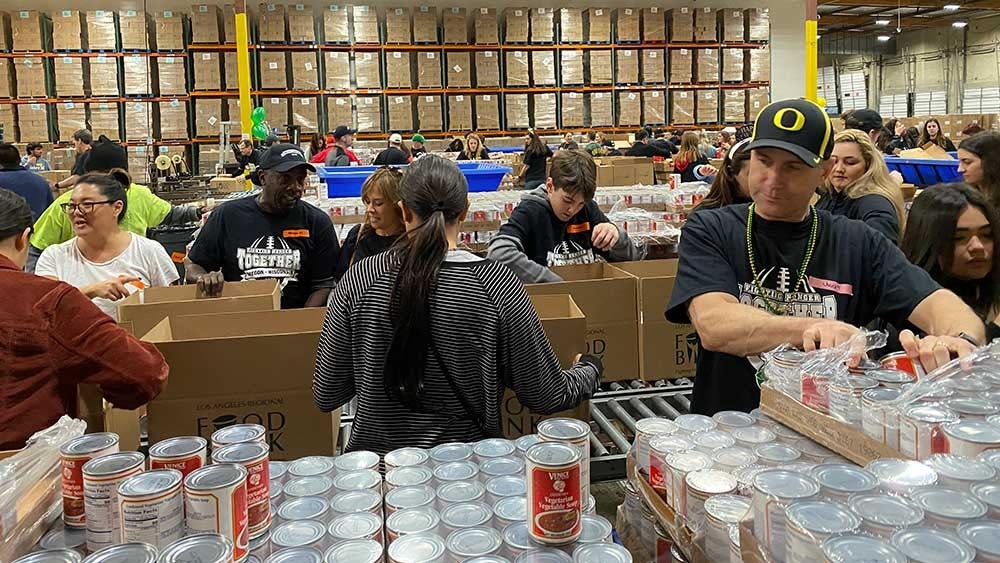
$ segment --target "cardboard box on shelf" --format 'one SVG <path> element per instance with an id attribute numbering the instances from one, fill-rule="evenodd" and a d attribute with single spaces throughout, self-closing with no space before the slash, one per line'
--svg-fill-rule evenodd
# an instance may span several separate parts
<path id="1" fill-rule="evenodd" d="M 472 86 L 472 71 L 471 54 L 468 52 L 448 52 L 446 61 L 447 71 L 447 87 L 463 87 L 468 88 Z M 495 57 L 491 58 L 495 61 Z"/>
<path id="2" fill-rule="evenodd" d="M 11 47 L 11 23 L 10 14 L 6 12 L 0 11 L 0 49 L 7 52 Z"/>
<path id="3" fill-rule="evenodd" d="M 291 52 L 291 75 L 292 81 L 291 86 L 291 90 L 308 91 L 320 90 L 319 75 L 318 54 L 314 52 Z"/>
<path id="4" fill-rule="evenodd" d="M 88 128 L 87 119 L 86 104 L 72 101 L 64 101 L 55 105 L 56 140 L 62 142 L 71 142 L 73 133 L 79 130 Z"/>
<path id="5" fill-rule="evenodd" d="M 666 108 L 666 98 L 665 91 L 655 90 L 647 90 L 642 92 L 642 98 L 643 112 L 642 123 L 655 125 L 668 123 Z"/>
<path id="6" fill-rule="evenodd" d="M 11 27 L 12 47 L 13 51 L 28 52 L 40 52 L 46 50 L 45 27 L 47 20 L 43 13 L 33 10 L 21 10 L 14 13 L 10 21 Z"/>
<path id="7" fill-rule="evenodd" d="M 383 132 L 382 113 L 382 96 L 358 96 L 356 100 L 357 108 L 356 114 L 357 122 L 357 128 L 359 132 Z"/>
<path id="8" fill-rule="evenodd" d="M 530 84 L 529 71 L 529 51 L 508 51 L 505 53 L 506 57 L 506 63 L 505 67 L 506 77 L 506 86 L 527 86 Z"/>
<path id="9" fill-rule="evenodd" d="M 718 26 L 717 9 L 709 7 L 700 7 L 695 10 L 695 41 L 712 42 L 718 41 Z"/>
<path id="10" fill-rule="evenodd" d="M 697 49 L 697 81 L 703 83 L 715 83 L 719 82 L 720 71 L 719 64 L 719 49 Z"/>
<path id="11" fill-rule="evenodd" d="M 588 53 L 590 84 L 595 85 L 608 85 L 613 84 L 614 78 L 614 67 L 612 63 L 612 51 L 608 50 L 590 50 Z"/>
<path id="12" fill-rule="evenodd" d="M 314 97 L 296 97 L 291 99 L 291 120 L 290 124 L 299 126 L 302 133 L 314 133 L 319 131 L 319 99 Z"/>
<path id="13" fill-rule="evenodd" d="M 529 38 L 529 13 L 530 9 L 525 7 L 507 8 L 504 12 L 504 37 L 505 43 L 527 43 Z"/>
<path id="14" fill-rule="evenodd" d="M 284 43 L 288 41 L 286 26 L 286 13 L 284 4 L 268 3 L 261 3 L 259 7 L 257 29 L 258 37 L 258 41 L 265 43 Z"/>
<path id="15" fill-rule="evenodd" d="M 216 44 L 222 42 L 221 12 L 217 5 L 202 4 L 192 5 L 190 17 L 191 31 L 191 42 L 197 44 Z"/>
<path id="16" fill-rule="evenodd" d="M 747 20 L 748 26 L 748 39 L 751 41 L 768 41 L 770 38 L 769 8 L 750 8 L 748 14 Z"/>
<path id="17" fill-rule="evenodd" d="M 554 12 L 553 8 L 539 7 L 531 8 L 530 21 L 531 43 L 555 43 L 554 18 Z"/>
<path id="18" fill-rule="evenodd" d="M 213 146 L 205 144 L 194 145 L 194 150 L 196 150 L 198 155 L 198 175 L 209 176 L 217 173 L 216 168 L 219 162 L 219 156 L 220 152 L 218 146 Z M 227 154 L 232 152 L 227 149 Z M 245 179 L 244 181 L 244 190 L 245 188 Z"/>
<path id="19" fill-rule="evenodd" d="M 472 104 L 472 97 L 468 95 L 449 95 L 448 98 L 447 126 L 449 130 L 456 131 L 466 131 L 473 130 L 474 126 Z"/>
<path id="20" fill-rule="evenodd" d="M 670 13 L 671 21 L 671 41 L 676 42 L 691 42 L 694 38 L 694 13 L 695 8 L 685 7 L 673 8 Z"/>
<path id="21" fill-rule="evenodd" d="M 723 62 L 722 69 L 722 80 L 725 82 L 736 82 L 740 83 L 744 82 L 745 76 L 745 51 L 742 49 L 731 49 L 727 48 L 722 50 L 722 58 Z"/>
<path id="22" fill-rule="evenodd" d="M 327 106 L 327 128 L 331 130 L 335 129 L 340 125 L 345 125 L 350 128 L 354 128 L 354 113 L 352 99 L 348 96 L 329 96 L 326 98 Z"/>
<path id="23" fill-rule="evenodd" d="M 57 51 L 78 51 L 83 49 L 83 14 L 78 10 L 54 10 L 50 13 L 52 20 L 52 50 Z"/>
<path id="24" fill-rule="evenodd" d="M 770 74 L 770 66 L 771 64 L 769 47 L 765 45 L 758 48 L 749 50 L 749 78 L 750 82 L 769 82 L 771 77 Z"/>
<path id="25" fill-rule="evenodd" d="M 439 42 L 438 33 L 438 21 L 437 8 L 430 6 L 423 5 L 414 8 L 413 15 L 413 39 L 415 43 L 422 44 L 436 44 Z"/>
<path id="26" fill-rule="evenodd" d="M 386 96 L 386 102 L 388 106 L 388 120 L 389 130 L 394 131 L 410 131 L 414 129 L 413 110 L 414 112 L 412 96 L 392 95 Z"/>
<path id="27" fill-rule="evenodd" d="M 9 99 L 14 97 L 13 73 L 10 59 L 5 58 L 0 60 L 0 98 L 5 99 Z M 82 92 L 83 87 L 82 76 L 82 64 L 80 70 L 81 74 L 80 79 L 79 88 Z M 58 87 L 58 76 L 56 86 Z"/>
<path id="28" fill-rule="evenodd" d="M 188 130 L 188 118 L 187 103 L 179 100 L 172 100 L 158 102 L 159 110 L 159 126 L 157 138 L 163 140 L 188 140 L 190 137 Z"/>
<path id="29" fill-rule="evenodd" d="M 287 57 L 288 53 L 284 52 L 268 51 L 258 51 L 259 62 L 260 82 L 261 89 L 265 89 L 284 90 L 288 89 L 287 70 Z"/>
<path id="30" fill-rule="evenodd" d="M 640 12 L 642 11 L 638 8 L 616 8 L 617 15 L 616 38 L 618 42 L 623 42 L 636 43 L 641 41 L 640 27 Z"/>
<path id="31" fill-rule="evenodd" d="M 411 53 L 403 51 L 385 51 L 386 62 L 387 88 L 412 88 L 414 83 L 413 81 L 411 65 L 412 58 Z"/>
<path id="32" fill-rule="evenodd" d="M 78 155 L 73 147 L 65 148 L 53 149 L 50 154 L 50 162 L 54 169 L 71 169 Z M 1 110 L 4 106 L 0 106 Z"/>
<path id="33" fill-rule="evenodd" d="M 377 12 L 374 7 L 366 5 L 356 5 L 351 7 L 353 8 L 353 37 L 355 43 L 370 44 L 380 44 L 379 24 Z"/>
<path id="34" fill-rule="evenodd" d="M 747 113 L 746 109 L 747 101 L 746 90 L 724 90 L 724 95 L 723 120 L 727 123 L 743 123 L 747 122 Z"/>
<path id="35" fill-rule="evenodd" d="M 52 59 L 55 95 L 60 98 L 84 97 L 85 93 L 84 67 L 86 63 L 86 59 L 63 56 L 57 56 Z M 4 72 L 3 76 L 9 77 L 8 58 L 1 64 Z M 0 82 L 0 90 L 6 85 Z M 1 81 L 9 82 L 9 79 Z"/>
<path id="36" fill-rule="evenodd" d="M 693 82 L 694 57 L 691 49 L 669 49 L 670 61 L 670 66 L 669 79 L 671 84 L 689 84 Z"/>
<path id="37" fill-rule="evenodd" d="M 637 278 L 606 263 L 595 263 L 586 265 L 555 267 L 552 271 L 563 278 L 564 282 L 524 285 L 528 295 L 570 295 L 587 318 L 587 352 L 602 358 L 605 368 L 604 381 L 634 380 L 639 372 L 638 357 L 638 323 Z"/>
<path id="38" fill-rule="evenodd" d="M 482 7 L 475 10 L 474 15 L 474 37 L 475 43 L 481 45 L 485 44 L 492 45 L 499 44 L 499 24 L 497 10 L 494 8 L 488 8 Z"/>
<path id="39" fill-rule="evenodd" d="M 441 52 L 429 51 L 427 52 L 417 52 L 415 56 L 417 61 L 417 81 L 416 85 L 420 88 L 442 88 L 442 69 Z M 467 71 L 467 66 L 463 66 L 456 63 L 460 71 Z M 449 68 L 449 76 L 453 69 Z"/>
<path id="40" fill-rule="evenodd" d="M 584 50 L 561 50 L 560 81 L 561 85 L 581 85 L 585 84 L 584 64 Z"/>
<path id="41" fill-rule="evenodd" d="M 154 132 L 155 110 L 153 102 L 136 100 L 132 100 L 123 104 L 124 118 L 124 138 L 129 141 L 147 141 L 154 138 Z"/>
<path id="42" fill-rule="evenodd" d="M 121 122 L 119 118 L 119 104 L 108 102 L 92 102 L 87 104 L 89 119 L 89 127 L 96 138 L 102 135 L 106 135 L 109 139 L 116 140 L 121 140 L 123 137 L 120 128 Z M 69 132 L 70 137 L 73 132 Z"/>
<path id="43" fill-rule="evenodd" d="M 381 61 L 378 53 L 368 52 L 357 52 L 354 54 L 355 60 L 356 87 L 360 89 L 378 89 L 382 88 L 381 73 Z"/>
<path id="44" fill-rule="evenodd" d="M 24 56 L 16 56 L 11 60 L 14 67 L 16 89 L 18 98 L 47 98 L 45 70 L 45 59 L 38 56 L 28 55 Z"/>
<path id="45" fill-rule="evenodd" d="M 181 51 L 185 49 L 184 34 L 184 15 L 180 12 L 168 10 L 154 12 L 152 20 L 152 40 L 157 50 L 164 51 Z"/>
<path id="46" fill-rule="evenodd" d="M 289 104 L 289 99 L 284 97 L 269 97 L 265 96 L 260 99 L 260 106 L 264 108 L 266 112 L 268 123 L 273 127 L 282 128 L 290 123 Z"/>
<path id="47" fill-rule="evenodd" d="M 769 103 L 770 97 L 770 93 L 768 88 L 760 87 L 747 90 L 748 102 L 747 121 L 753 121 L 761 110 Z"/>
<path id="48" fill-rule="evenodd" d="M 290 4 L 287 9 L 289 36 L 291 42 L 295 43 L 316 44 L 316 21 L 313 8 L 302 4 Z"/>
<path id="49" fill-rule="evenodd" d="M 222 74 L 222 53 L 214 52 L 194 52 L 192 56 L 193 75 L 194 79 L 193 84 L 193 90 L 203 90 L 218 91 L 223 89 Z"/>
<path id="50" fill-rule="evenodd" d="M 589 118 L 587 122 L 587 126 L 592 127 L 606 127 L 614 125 L 613 110 L 613 96 L 611 92 L 595 92 L 588 94 L 589 108 Z"/>
<path id="51" fill-rule="evenodd" d="M 117 35 L 115 23 L 115 13 L 111 11 L 97 10 L 85 12 L 85 25 L 84 29 L 85 37 L 85 44 L 88 49 L 98 51 L 114 51 L 117 47 Z"/>
<path id="52" fill-rule="evenodd" d="M 531 127 L 531 117 L 529 109 L 529 94 L 507 94 L 505 97 L 505 105 L 506 125 L 507 129 L 526 129 Z"/>
<path id="53" fill-rule="evenodd" d="M 129 10 L 120 10 L 118 13 L 118 21 L 121 50 L 150 50 L 152 46 L 149 33 L 149 16 L 145 11 Z"/>
<path id="54" fill-rule="evenodd" d="M 414 130 L 425 131 L 440 131 L 444 130 L 443 122 L 442 99 L 440 95 L 422 95 L 417 97 L 417 126 Z"/>
<path id="55" fill-rule="evenodd" d="M 746 40 L 745 18 L 743 9 L 735 8 L 720 9 L 722 22 L 723 34 L 723 42 L 742 42 Z"/>
<path id="56" fill-rule="evenodd" d="M 647 85 L 654 84 L 663 84 L 666 80 L 665 64 L 666 56 L 666 51 L 663 49 L 641 49 L 642 65 L 642 82 Z"/>
<path id="57" fill-rule="evenodd" d="M 233 3 L 222 4 L 223 38 L 224 43 L 231 44 L 235 43 L 236 39 L 235 18 L 235 7 Z"/>
<path id="58" fill-rule="evenodd" d="M 577 128 L 584 127 L 585 123 L 585 94 L 577 92 L 563 92 L 561 95 L 561 127 L 566 128 Z"/>
<path id="59" fill-rule="evenodd" d="M 671 108 L 671 123 L 678 124 L 693 125 L 695 122 L 695 95 L 693 91 L 673 91 L 671 94 L 672 103 Z"/>
<path id="60" fill-rule="evenodd" d="M 715 124 L 719 122 L 719 91 L 715 90 L 697 90 L 697 117 L 696 121 L 700 124 Z"/>
<path id="61" fill-rule="evenodd" d="M 594 7 L 586 9 L 587 33 L 586 37 L 589 43 L 610 43 L 611 39 L 612 19 L 611 20 L 612 10 L 609 8 Z"/>
<path id="62" fill-rule="evenodd" d="M 325 313 L 321 308 L 299 310 L 170 316 L 143 336 L 144 341 L 154 342 L 171 366 L 171 382 L 163 392 L 147 406 L 149 441 L 154 442 L 176 435 L 196 435 L 208 438 L 218 428 L 237 423 L 250 422 L 265 425 L 271 460 L 290 460 L 309 455 L 333 455 L 339 430 L 339 410 L 331 415 L 316 409 L 312 393 L 315 353 Z M 204 373 L 216 374 L 207 380 Z M 283 377 L 272 377 L 280 372 Z"/>
<path id="63" fill-rule="evenodd" d="M 642 124 L 641 105 L 641 98 L 638 92 L 618 92 L 618 125 L 623 126 L 633 126 Z"/>
<path id="64" fill-rule="evenodd" d="M 531 51 L 531 84 L 535 86 L 554 86 L 557 84 L 556 77 L 556 68 L 555 51 L 542 50 L 544 51 Z"/>
<path id="65" fill-rule="evenodd" d="M 413 40 L 412 37 L 410 13 L 410 9 L 403 7 L 391 7 L 386 9 L 386 17 L 385 21 L 386 31 L 386 43 L 391 44 L 411 44 Z"/>
<path id="66" fill-rule="evenodd" d="M 2 128 L 4 142 L 18 142 L 20 139 L 17 127 L 17 121 L 15 107 L 13 104 L 0 104 L 0 128 Z"/>
<path id="67" fill-rule="evenodd" d="M 135 95 L 149 95 L 153 94 L 152 82 L 151 79 L 155 63 L 152 56 L 138 54 L 132 54 L 123 56 L 123 92 L 126 96 Z M 91 76 L 91 82 L 93 86 L 93 76 Z"/>
<path id="68" fill-rule="evenodd" d="M 26 137 L 22 140 L 29 142 L 34 141 L 49 141 L 48 114 L 48 105 L 40 103 L 29 103 L 19 105 L 17 112 L 17 128 Z"/>
<path id="69" fill-rule="evenodd" d="M 327 90 L 348 90 L 351 88 L 350 55 L 349 51 L 330 51 L 323 55 L 325 58 L 325 81 L 324 88 Z"/>
<path id="70" fill-rule="evenodd" d="M 536 295 L 530 297 L 550 345 L 564 370 L 573 365 L 576 355 L 586 348 L 587 319 L 570 295 Z M 517 398 L 513 391 L 507 389 L 503 400 L 501 414 L 501 427 L 505 438 L 514 439 L 524 435 L 536 432 L 538 423 L 546 418 L 557 417 L 568 417 L 587 420 L 589 416 L 589 403 L 585 401 L 580 405 L 572 409 L 546 416 L 537 414 L 524 407 Z"/>
<path id="71" fill-rule="evenodd" d="M 618 50 L 616 60 L 616 83 L 620 85 L 631 84 L 639 84 L 639 51 L 629 49 L 627 50 Z"/>
<path id="72" fill-rule="evenodd" d="M 184 56 L 161 56 L 154 59 L 156 63 L 158 82 L 158 95 L 163 96 L 178 96 L 187 94 L 186 59 Z"/>
<path id="73" fill-rule="evenodd" d="M 349 44 L 351 41 L 351 27 L 349 21 L 349 11 L 347 6 L 333 4 L 323 11 L 323 26 L 324 32 L 323 39 L 325 43 Z"/>
<path id="74" fill-rule="evenodd" d="M 484 95 L 476 95 L 474 100 L 475 120 L 475 129 L 481 131 L 495 131 L 501 129 L 500 120 L 499 102 L 500 100 L 498 95 L 490 94 Z"/>
<path id="75" fill-rule="evenodd" d="M 238 90 L 238 86 L 239 82 L 238 77 L 238 73 L 237 54 L 234 52 L 225 52 L 223 55 L 224 77 L 224 86 L 226 90 Z"/>
<path id="76" fill-rule="evenodd" d="M 642 24 L 643 32 L 642 37 L 644 42 L 661 42 L 666 40 L 665 19 L 665 12 L 656 6 L 642 9 Z"/>
<path id="77" fill-rule="evenodd" d="M 555 93 L 543 93 L 539 94 L 532 94 L 532 105 L 530 113 L 532 120 L 532 127 L 536 129 L 554 129 L 558 127 L 557 116 L 557 97 Z"/>
<path id="78" fill-rule="evenodd" d="M 487 87 L 500 87 L 500 59 L 499 52 L 491 51 L 476 51 L 475 56 L 476 66 L 475 70 L 476 86 L 480 88 Z M 520 64 L 517 68 L 521 68 Z"/>
<path id="79" fill-rule="evenodd" d="M 443 40 L 445 44 L 464 44 L 469 42 L 469 34 L 467 14 L 465 7 L 450 7 L 442 9 Z"/>
<path id="80" fill-rule="evenodd" d="M 223 106 L 222 99 L 214 98 L 198 98 L 192 101 L 194 112 L 195 136 L 202 137 L 212 137 L 218 135 L 220 129 L 219 122 L 225 121 L 223 113 Z"/>
<path id="81" fill-rule="evenodd" d="M 582 43 L 584 40 L 584 10 L 580 8 L 564 7 L 559 8 L 560 30 L 560 42 L 565 43 Z"/>

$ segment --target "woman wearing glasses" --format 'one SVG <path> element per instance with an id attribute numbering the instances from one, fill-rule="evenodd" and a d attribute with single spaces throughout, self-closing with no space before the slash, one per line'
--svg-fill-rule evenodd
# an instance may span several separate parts
<path id="1" fill-rule="evenodd" d="M 127 210 L 127 188 L 132 181 L 125 170 L 115 169 L 108 174 L 96 173 L 86 174 L 77 180 L 70 200 L 61 204 L 61 208 L 68 216 L 76 236 L 68 241 L 47 247 L 41 254 L 36 269 L 36 275 L 66 282 L 76 287 L 112 318 L 117 319 L 117 302 L 140 288 L 170 286 L 179 279 L 178 271 L 164 249 L 160 244 L 122 229 L 120 224 Z"/>

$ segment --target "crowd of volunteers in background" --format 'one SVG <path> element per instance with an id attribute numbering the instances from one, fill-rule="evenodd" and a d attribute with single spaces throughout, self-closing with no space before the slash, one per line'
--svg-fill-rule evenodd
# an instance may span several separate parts
<path id="1" fill-rule="evenodd" d="M 357 396 L 358 408 L 349 448 L 384 452 L 406 445 L 424 447 L 497 435 L 504 388 L 512 388 L 523 404 L 542 415 L 574 406 L 597 391 L 604 370 L 600 358 L 582 354 L 568 370 L 560 367 L 522 284 L 562 281 L 555 266 L 640 260 L 644 251 L 596 205 L 597 157 L 620 155 L 671 159 L 682 181 L 711 183 L 709 194 L 689 216 L 680 240 L 677 282 L 664 311 L 668 321 L 694 323 L 700 345 L 692 411 L 708 414 L 727 409 L 751 410 L 760 401 L 755 375 L 759 354 L 786 343 L 807 350 L 841 344 L 862 326 L 879 326 L 893 334 L 892 342 L 930 370 L 1000 334 L 995 322 L 1000 303 L 1000 217 L 1000 133 L 977 131 L 955 147 L 931 118 L 916 132 L 865 109 L 845 116 L 846 130 L 835 134 L 828 115 L 811 101 L 786 99 L 765 107 L 754 126 L 721 131 L 713 142 L 703 132 L 638 130 L 630 146 L 619 148 L 598 130 L 579 138 L 568 132 L 555 148 L 530 129 L 523 140 L 522 200 L 480 257 L 460 247 L 458 233 L 469 207 L 467 181 L 456 162 L 489 160 L 488 141 L 474 132 L 453 138 L 442 155 L 429 151 L 424 135 L 389 135 L 361 192 L 366 220 L 340 237 L 326 213 L 303 200 L 308 175 L 318 167 L 360 165 L 353 148 L 355 131 L 344 125 L 312 139 L 307 150 L 275 141 L 262 148 L 246 140 L 233 147 L 239 169 L 260 189 L 252 196 L 227 201 L 210 213 L 186 256 L 184 281 L 162 246 L 144 237 L 152 227 L 200 221 L 206 209 L 172 205 L 130 179 L 125 148 L 82 129 L 73 135 L 77 156 L 70 178 L 51 185 L 34 172 L 51 168 L 37 142 L 22 156 L 14 145 L 0 144 L 0 291 L 11 298 L 0 309 L 0 328 L 10 336 L 0 346 L 0 359 L 17 385 L 7 385 L 0 415 L 0 449 L 19 448 L 31 433 L 76 410 L 76 385 L 98 383 L 110 402 L 128 409 L 149 402 L 163 387 L 169 370 L 159 352 L 115 324 L 118 302 L 139 290 L 181 283 L 195 284 L 208 298 L 225 295 L 226 284 L 255 279 L 278 279 L 282 308 L 328 307 L 317 355 L 313 394 L 318 408 L 330 412 Z M 906 210 L 900 176 L 889 172 L 883 155 L 929 143 L 953 152 L 963 182 L 926 187 Z"/>

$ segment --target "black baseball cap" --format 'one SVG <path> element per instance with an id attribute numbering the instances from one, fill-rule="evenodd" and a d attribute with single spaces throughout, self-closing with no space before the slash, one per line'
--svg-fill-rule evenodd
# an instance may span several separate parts
<path id="1" fill-rule="evenodd" d="M 834 134 L 829 116 L 818 104 L 805 99 L 790 99 L 770 103 L 760 112 L 754 124 L 754 135 L 747 149 L 776 148 L 790 152 L 798 157 L 809 166 L 816 167 L 831 156 Z"/>
<path id="2" fill-rule="evenodd" d="M 355 131 L 346 126 L 343 125 L 336 127 L 336 128 L 333 134 L 333 138 L 338 139 L 347 135 L 354 135 Z"/>
<path id="3" fill-rule="evenodd" d="M 846 129 L 853 129 L 860 130 L 866 133 L 883 128 L 883 118 L 877 111 L 870 109 L 859 109 L 851 112 L 843 118 Z"/>
<path id="4" fill-rule="evenodd" d="M 264 152 L 260 159 L 259 168 L 262 170 L 271 170 L 279 172 L 285 172 L 301 166 L 307 167 L 310 171 L 315 171 L 315 167 L 307 161 L 303 152 L 298 146 L 292 144 L 282 143 L 278 143 L 273 145 Z"/>

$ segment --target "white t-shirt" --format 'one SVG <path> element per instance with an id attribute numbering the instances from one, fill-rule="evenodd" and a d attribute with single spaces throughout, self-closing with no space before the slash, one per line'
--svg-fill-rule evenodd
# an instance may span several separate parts
<path id="1" fill-rule="evenodd" d="M 131 233 L 131 243 L 120 255 L 104 263 L 96 263 L 86 259 L 78 249 L 75 237 L 65 242 L 47 247 L 38 259 L 35 275 L 52 277 L 79 288 L 84 286 L 114 278 L 120 275 L 129 275 L 140 279 L 146 287 L 164 287 L 170 285 L 179 279 L 178 271 L 163 246 L 156 242 Z M 93 302 L 111 317 L 117 320 L 117 302 L 102 298 L 94 298 Z"/>

